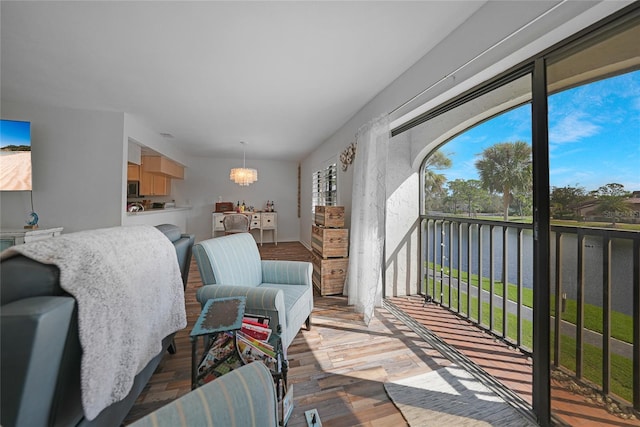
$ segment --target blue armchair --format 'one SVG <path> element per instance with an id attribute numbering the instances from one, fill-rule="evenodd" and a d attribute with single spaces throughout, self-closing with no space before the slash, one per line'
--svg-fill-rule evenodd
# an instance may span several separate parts
<path id="1" fill-rule="evenodd" d="M 269 316 L 271 320 L 270 327 L 280 334 L 285 352 L 304 322 L 310 330 L 313 305 L 312 264 L 308 262 L 290 261 L 273 261 L 261 260 L 257 245 L 252 235 L 247 232 L 206 240 L 194 245 L 193 251 L 204 286 L 197 291 L 196 297 L 203 307 L 208 299 L 232 296 L 246 296 L 246 313 Z"/>

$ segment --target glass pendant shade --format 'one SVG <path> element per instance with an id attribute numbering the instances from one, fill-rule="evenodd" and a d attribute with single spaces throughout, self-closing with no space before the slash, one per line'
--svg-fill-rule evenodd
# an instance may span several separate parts
<path id="1" fill-rule="evenodd" d="M 230 172 L 230 180 L 241 186 L 247 186 L 253 183 L 258 180 L 257 174 L 257 170 L 252 168 L 246 168 L 245 159 L 245 153 L 244 148 L 245 142 L 240 142 L 243 146 L 243 168 L 232 168 Z"/>
<path id="2" fill-rule="evenodd" d="M 243 168 L 232 168 L 230 172 L 230 179 L 240 186 L 247 186 L 257 181 L 257 169 L 246 168 L 242 167 Z"/>

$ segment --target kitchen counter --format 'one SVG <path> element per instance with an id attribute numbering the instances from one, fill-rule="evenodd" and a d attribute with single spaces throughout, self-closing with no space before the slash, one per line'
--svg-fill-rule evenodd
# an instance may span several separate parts
<path id="1" fill-rule="evenodd" d="M 187 217 L 192 207 L 190 206 L 177 206 L 179 207 L 150 209 L 148 210 L 137 212 L 123 212 L 122 225 L 128 226 L 131 225 L 150 225 L 154 226 L 162 224 L 173 224 L 179 227 L 183 233 L 186 232 Z"/>
<path id="2" fill-rule="evenodd" d="M 135 216 L 162 213 L 182 211 L 193 209 L 191 206 L 177 206 L 179 207 L 167 208 L 155 208 L 145 209 L 144 211 L 132 212 L 126 212 L 128 216 Z"/>

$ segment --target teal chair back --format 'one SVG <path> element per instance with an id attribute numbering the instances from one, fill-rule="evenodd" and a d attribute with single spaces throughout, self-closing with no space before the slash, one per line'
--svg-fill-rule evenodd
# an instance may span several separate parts
<path id="1" fill-rule="evenodd" d="M 140 427 L 215 426 L 260 427 L 278 427 L 277 398 L 273 378 L 270 372 L 262 362 L 253 362 L 230 372 L 219 378 L 192 391 L 135 422 L 131 426 Z"/>
<path id="2" fill-rule="evenodd" d="M 240 233 L 206 240 L 194 245 L 193 250 L 202 280 L 203 285 L 217 284 L 249 286 L 258 287 L 262 282 L 262 270 L 260 254 L 253 236 L 249 233 Z"/>

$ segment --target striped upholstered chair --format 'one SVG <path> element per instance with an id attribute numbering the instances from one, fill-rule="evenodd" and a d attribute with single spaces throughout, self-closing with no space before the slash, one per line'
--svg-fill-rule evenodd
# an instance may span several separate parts
<path id="1" fill-rule="evenodd" d="M 246 296 L 245 313 L 270 316 L 270 326 L 274 331 L 279 332 L 285 352 L 304 323 L 310 329 L 313 304 L 312 273 L 312 264 L 308 262 L 261 260 L 257 245 L 252 235 L 247 232 L 206 240 L 194 245 L 193 251 L 204 286 L 198 290 L 196 296 L 203 307 L 208 299 L 235 296 Z"/>
<path id="2" fill-rule="evenodd" d="M 205 426 L 210 425 L 223 426 L 278 427 L 277 398 L 273 379 L 270 372 L 262 362 L 253 362 L 230 372 L 221 377 L 194 390 L 140 419 L 130 425 L 137 427 Z"/>

